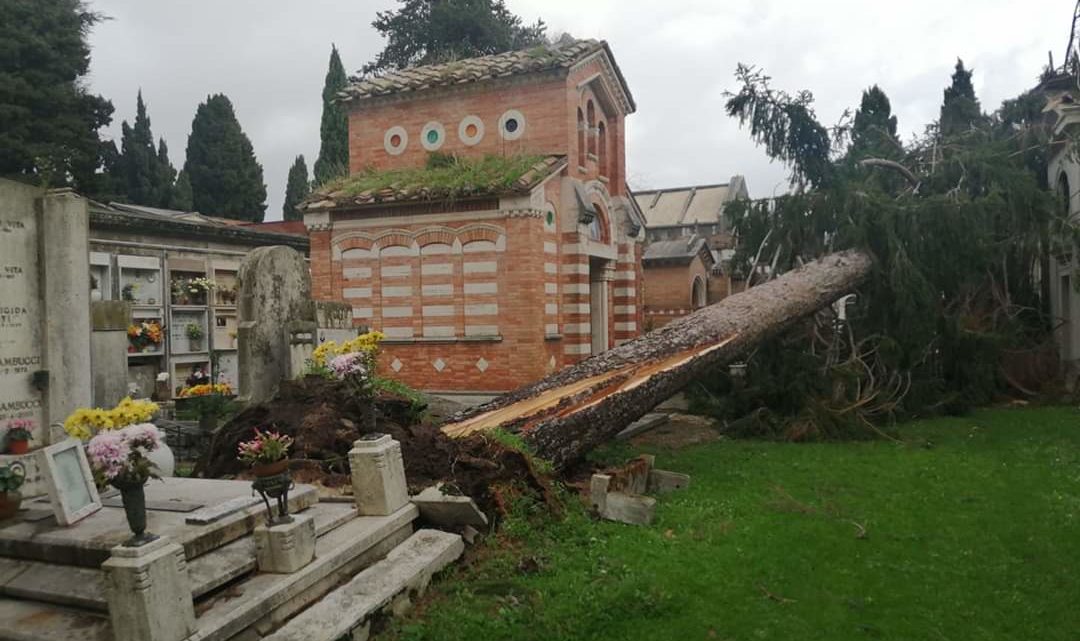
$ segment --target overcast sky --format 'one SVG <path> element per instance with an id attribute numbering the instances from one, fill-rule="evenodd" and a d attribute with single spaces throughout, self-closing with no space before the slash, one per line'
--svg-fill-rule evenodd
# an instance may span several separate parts
<path id="1" fill-rule="evenodd" d="M 825 124 L 834 124 L 845 108 L 857 106 L 862 89 L 876 82 L 888 93 L 905 139 L 936 117 L 943 90 L 958 55 L 975 71 L 974 83 L 985 110 L 1033 85 L 1051 49 L 1059 62 L 1066 47 L 1073 0 L 908 0 L 902 3 L 861 0 L 508 0 L 509 8 L 529 21 L 543 17 L 551 33 L 607 39 L 637 101 L 638 111 L 628 119 L 628 173 L 634 189 L 726 182 L 733 173 L 745 175 L 752 197 L 764 197 L 783 190 L 787 171 L 770 161 L 723 111 L 725 90 L 734 89 L 733 72 L 738 62 L 761 66 L 774 78 L 774 86 L 789 90 L 810 89 L 815 95 L 818 115 Z M 136 91 L 141 87 L 156 135 L 166 138 L 174 166 L 181 168 L 195 108 L 211 92 L 228 94 L 263 166 L 269 198 L 266 220 L 280 220 L 287 171 L 296 154 L 304 154 L 311 168 L 318 153 L 322 87 L 331 43 L 336 43 L 350 75 L 375 56 L 383 43 L 370 24 L 377 11 L 398 4 L 391 0 L 191 0 L 181 3 L 146 0 L 90 0 L 90 6 L 112 18 L 93 29 L 90 86 L 114 102 L 116 109 L 110 133 L 119 143 L 120 121 L 134 119 Z"/>

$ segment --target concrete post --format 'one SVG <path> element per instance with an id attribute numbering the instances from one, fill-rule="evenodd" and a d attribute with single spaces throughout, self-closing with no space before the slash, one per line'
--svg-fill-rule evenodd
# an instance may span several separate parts
<path id="1" fill-rule="evenodd" d="M 93 402 L 95 407 L 112 407 L 128 394 L 128 379 L 126 350 L 128 344 L 127 329 L 132 319 L 132 303 L 124 301 L 99 301 L 91 303 L 92 330 L 90 339 L 93 380 Z"/>
<path id="2" fill-rule="evenodd" d="M 49 372 L 47 388 L 44 392 L 47 424 L 61 422 L 75 409 L 88 406 L 92 403 L 90 349 L 86 330 L 90 325 L 88 216 L 87 201 L 69 189 L 48 191 L 38 202 L 38 229 L 43 231 L 38 235 L 42 332 L 45 369 Z M 44 430 L 44 438 L 50 439 L 49 430 Z"/>
<path id="3" fill-rule="evenodd" d="M 386 516 L 392 514 L 408 504 L 409 500 L 400 444 L 388 435 L 373 434 L 354 442 L 353 448 L 349 453 L 354 498 L 358 512 L 361 516 Z"/>
<path id="4" fill-rule="evenodd" d="M 101 566 L 105 574 L 106 593 L 114 641 L 182 641 L 195 633 L 195 619 L 191 589 L 189 584 L 183 547 L 163 537 L 140 547 L 119 546 L 112 549 L 112 557 Z"/>
<path id="5" fill-rule="evenodd" d="M 293 515 L 291 522 L 269 526 L 262 524 L 255 527 L 253 534 L 256 546 L 256 560 L 260 572 L 281 573 L 293 573 L 304 567 L 315 558 L 316 530 L 314 518 L 304 515 Z"/>

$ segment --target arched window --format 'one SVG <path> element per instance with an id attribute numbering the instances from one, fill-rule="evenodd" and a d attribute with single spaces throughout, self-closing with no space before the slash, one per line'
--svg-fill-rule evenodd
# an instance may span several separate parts
<path id="1" fill-rule="evenodd" d="M 594 155 L 596 154 L 596 140 L 594 134 L 596 126 L 596 119 L 594 103 L 590 100 L 587 104 L 586 116 L 587 126 L 588 152 Z"/>
<path id="2" fill-rule="evenodd" d="M 696 276 L 692 284 L 692 298 L 691 303 L 692 309 L 699 309 L 706 306 L 707 302 L 707 288 L 705 280 L 700 276 Z"/>
<path id="3" fill-rule="evenodd" d="M 580 107 L 577 110 L 578 147 L 578 165 L 585 168 L 586 162 L 586 127 L 584 115 Z"/>
<path id="4" fill-rule="evenodd" d="M 593 206 L 596 211 L 596 213 L 588 227 L 588 235 L 590 239 L 599 242 L 607 242 L 607 216 L 603 206 L 598 203 L 594 203 Z"/>
<path id="5" fill-rule="evenodd" d="M 606 127 L 604 122 L 600 122 L 598 126 L 598 143 L 599 151 L 598 156 L 599 174 L 602 176 L 608 176 L 607 158 L 608 158 L 607 148 Z"/>
<path id="6" fill-rule="evenodd" d="M 1063 172 L 1059 175 L 1058 185 L 1059 207 L 1061 208 L 1062 214 L 1068 217 L 1071 212 L 1071 193 L 1068 179 L 1065 173 Z"/>

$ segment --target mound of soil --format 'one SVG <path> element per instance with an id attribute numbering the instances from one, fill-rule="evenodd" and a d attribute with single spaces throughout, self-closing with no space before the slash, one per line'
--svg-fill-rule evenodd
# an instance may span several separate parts
<path id="1" fill-rule="evenodd" d="M 215 432 L 210 445 L 196 467 L 195 474 L 205 478 L 218 478 L 243 474 L 247 468 L 236 458 L 239 443 L 252 438 L 256 429 L 276 431 L 293 436 L 294 442 L 291 452 L 293 475 L 298 482 L 319 482 L 329 487 L 345 486 L 350 481 L 347 455 L 355 440 L 367 433 L 387 433 L 401 444 L 407 482 L 412 494 L 440 481 L 447 482 L 462 493 L 471 497 L 487 512 L 500 512 L 499 487 L 505 484 L 523 482 L 537 490 L 545 501 L 552 502 L 549 486 L 534 469 L 528 457 L 484 437 L 450 439 L 434 424 L 421 420 L 419 410 L 407 399 L 381 391 L 372 403 L 354 394 L 349 386 L 337 381 L 313 376 L 283 383 L 277 396 L 270 402 L 246 408 Z"/>

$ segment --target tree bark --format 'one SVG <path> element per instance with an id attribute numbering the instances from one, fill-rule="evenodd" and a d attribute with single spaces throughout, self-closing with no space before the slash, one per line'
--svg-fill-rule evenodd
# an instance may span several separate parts
<path id="1" fill-rule="evenodd" d="M 593 448 L 606 441 L 705 372 L 730 363 L 801 318 L 809 316 L 855 288 L 871 272 L 872 260 L 865 252 L 849 251 L 826 256 L 769 282 L 734 295 L 615 348 L 592 357 L 534 383 L 454 415 L 442 429 L 450 437 L 461 437 L 499 427 L 520 434 L 538 455 L 561 469 Z"/>

